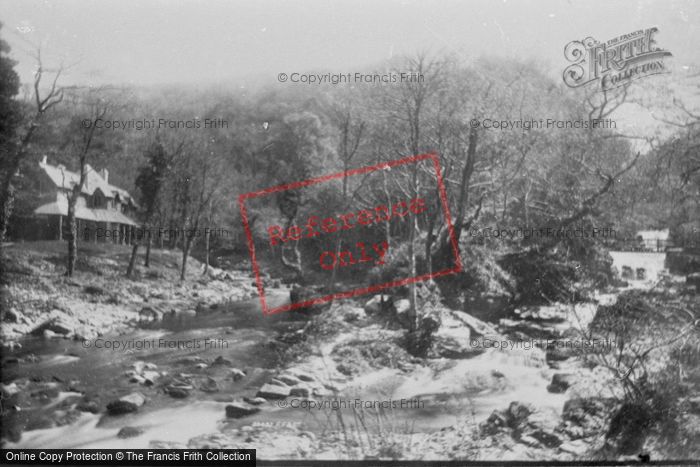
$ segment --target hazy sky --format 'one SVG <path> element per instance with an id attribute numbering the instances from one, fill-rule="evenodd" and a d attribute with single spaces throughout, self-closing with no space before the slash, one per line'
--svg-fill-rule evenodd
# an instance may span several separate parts
<path id="1" fill-rule="evenodd" d="M 590 36 L 602 40 L 657 25 L 657 44 L 673 53 L 675 65 L 696 67 L 700 62 L 700 9 L 698 1 L 632 1 L 500 0 L 476 1 L 432 0 L 363 0 L 349 1 L 313 0 L 287 1 L 277 0 L 215 1 L 173 0 L 60 1 L 22 0 L 0 0 L 1 37 L 10 43 L 23 81 L 30 81 L 34 63 L 28 52 L 40 43 L 47 62 L 54 65 L 62 59 L 74 65 L 62 83 L 131 83 L 135 84 L 237 82 L 244 77 L 274 81 L 278 73 L 315 70 L 352 72 L 390 57 L 418 51 L 454 51 L 467 59 L 487 54 L 517 58 L 532 57 L 543 61 L 552 73 L 560 73 L 566 65 L 562 49 L 569 41 Z"/>

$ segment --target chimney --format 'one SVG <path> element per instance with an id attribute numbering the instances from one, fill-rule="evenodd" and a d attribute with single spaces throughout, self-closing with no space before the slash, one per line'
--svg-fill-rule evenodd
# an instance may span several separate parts
<path id="1" fill-rule="evenodd" d="M 108 169 L 104 168 L 100 170 L 100 175 L 104 180 L 107 183 L 109 183 L 108 178 L 109 177 L 109 173 Z"/>

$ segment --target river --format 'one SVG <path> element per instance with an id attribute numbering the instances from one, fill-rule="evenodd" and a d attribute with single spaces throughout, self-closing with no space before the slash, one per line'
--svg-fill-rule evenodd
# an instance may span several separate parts
<path id="1" fill-rule="evenodd" d="M 25 431 L 18 443 L 6 442 L 6 448 L 147 448 L 154 440 L 185 444 L 193 437 L 218 431 L 223 423 L 243 425 L 258 422 L 289 420 L 306 423 L 310 431 L 320 431 L 320 426 L 314 426 L 315 414 L 305 410 L 281 409 L 273 404 L 261 413 L 239 420 L 226 420 L 224 408 L 230 400 L 252 395 L 275 371 L 277 355 L 266 343 L 275 337 L 277 330 L 293 323 L 296 315 L 289 313 L 263 317 L 257 298 L 232 305 L 226 309 L 149 324 L 123 336 L 104 336 L 103 340 L 138 341 L 163 339 L 169 342 L 211 339 L 214 345 L 192 349 L 159 348 L 144 350 L 116 351 L 63 339 L 24 338 L 21 349 L 11 354 L 23 363 L 3 365 L 2 381 L 7 384 L 20 376 L 38 381 L 75 382 L 77 392 L 65 391 L 51 401 L 32 405 L 32 409 L 21 415 L 30 422 L 39 419 L 60 404 L 82 398 L 81 393 L 97 396 L 103 408 L 109 401 L 138 390 L 147 396 L 147 403 L 137 412 L 116 417 L 82 412 L 79 418 L 69 425 Z M 567 397 L 546 391 L 554 371 L 538 362 L 529 363 L 526 355 L 491 351 L 474 358 L 456 361 L 439 379 L 427 370 L 407 377 L 390 370 L 375 372 L 356 384 L 365 397 L 380 397 L 375 387 L 390 388 L 390 398 L 429 396 L 432 404 L 416 411 L 403 412 L 400 416 L 411 423 L 414 431 L 433 431 L 467 417 L 483 421 L 492 410 L 505 408 L 512 400 L 535 404 L 543 416 L 557 418 Z M 235 367 L 245 370 L 248 376 L 239 382 L 227 379 L 228 366 L 210 366 L 204 372 L 221 382 L 218 392 L 194 391 L 187 399 L 174 399 L 155 387 L 147 388 L 131 383 L 125 375 L 136 360 L 154 364 L 169 375 L 190 372 L 193 359 L 199 358 L 210 363 L 219 356 L 225 357 Z M 615 266 L 620 270 L 625 266 L 647 268 L 647 279 L 653 279 L 663 268 L 664 254 L 612 252 Z M 473 391 L 465 387 L 464 381 L 495 373 L 507 375 L 505 384 Z M 146 431 L 141 435 L 125 439 L 117 437 L 118 430 L 127 426 L 138 426 Z M 279 292 L 269 295 L 274 307 L 287 301 L 287 294 Z M 632 286 L 644 286 L 644 281 L 633 281 Z M 185 359 L 191 366 L 181 366 Z"/>

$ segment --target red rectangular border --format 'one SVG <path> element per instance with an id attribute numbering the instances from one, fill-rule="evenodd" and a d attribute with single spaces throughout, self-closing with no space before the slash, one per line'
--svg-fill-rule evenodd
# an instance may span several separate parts
<path id="1" fill-rule="evenodd" d="M 254 273 L 264 315 L 272 314 L 306 307 L 340 298 L 348 298 L 375 292 L 390 288 L 428 280 L 462 271 L 462 263 L 455 236 L 445 189 L 440 167 L 439 156 L 435 153 L 426 153 L 361 168 L 353 169 L 338 173 L 327 175 L 298 182 L 280 185 L 258 191 L 241 194 L 238 199 L 242 220 L 246 235 Z M 352 290 L 344 292 L 340 292 L 304 301 L 269 309 L 266 302 L 263 284 L 260 274 L 260 269 L 256 258 L 255 247 L 252 233 L 250 229 L 247 210 L 245 204 L 246 200 L 286 190 L 301 188 L 331 180 L 350 176 L 364 174 L 379 170 L 422 161 L 431 158 L 435 170 L 440 200 L 443 208 L 455 261 L 455 267 L 431 273 Z"/>

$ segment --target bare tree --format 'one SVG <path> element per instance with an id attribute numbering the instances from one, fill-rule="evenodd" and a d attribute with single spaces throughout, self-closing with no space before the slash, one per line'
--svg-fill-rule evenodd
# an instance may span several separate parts
<path id="1" fill-rule="evenodd" d="M 111 107 L 112 104 L 100 95 L 100 89 L 96 92 L 90 91 L 87 97 L 88 100 L 87 105 L 90 117 L 81 120 L 81 128 L 83 129 L 77 152 L 79 176 L 78 182 L 72 186 L 68 200 L 68 214 L 67 219 L 69 227 L 68 242 L 68 255 L 66 275 L 72 276 L 74 272 L 77 255 L 77 238 L 78 234 L 77 230 L 76 209 L 88 176 L 88 165 L 87 163 L 94 139 L 98 124 L 105 116 Z"/>
<path id="2" fill-rule="evenodd" d="M 37 62 L 37 69 L 34 75 L 33 89 L 34 99 L 34 109 L 26 125 L 24 132 L 20 137 L 4 165 L 4 176 L 0 190 L 0 241 L 4 240 L 13 208 L 15 193 L 13 181 L 19 170 L 21 162 L 26 156 L 31 142 L 44 117 L 49 110 L 62 102 L 64 97 L 64 89 L 57 84 L 63 70 L 62 64 L 56 71 L 47 70 L 42 63 L 41 49 L 37 49 L 35 57 Z M 47 90 L 42 90 L 42 81 L 49 73 L 53 73 L 53 78 Z"/>

